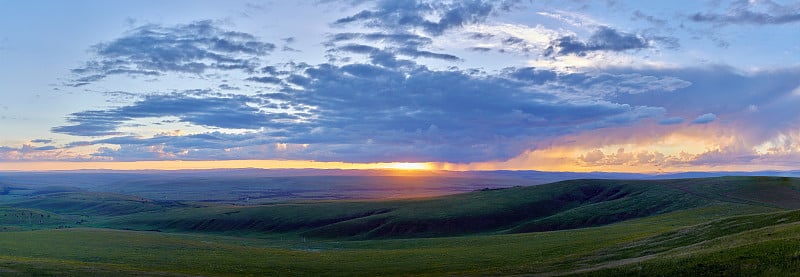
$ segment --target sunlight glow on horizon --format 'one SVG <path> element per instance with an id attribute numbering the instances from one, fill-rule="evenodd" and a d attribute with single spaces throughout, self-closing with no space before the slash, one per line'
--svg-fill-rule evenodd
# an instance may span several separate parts
<path id="1" fill-rule="evenodd" d="M 547 172 L 596 172 L 603 171 L 608 172 L 653 174 L 687 172 L 714 171 L 720 172 L 729 171 L 789 170 L 797 168 L 782 166 L 765 167 L 757 165 L 717 166 L 713 167 L 705 166 L 665 168 L 644 168 L 618 165 L 614 166 L 590 167 L 572 166 L 565 164 L 557 166 L 520 166 L 513 161 L 501 162 L 470 163 L 466 164 L 431 162 L 391 162 L 369 163 L 322 162 L 306 160 L 241 160 L 195 161 L 169 160 L 166 161 L 95 162 L 0 162 L 0 172 L 19 171 L 62 171 L 85 170 L 116 170 L 120 171 L 157 170 L 169 171 L 174 170 L 213 170 L 236 169 L 308 169 L 331 170 L 385 170 L 401 174 L 426 174 L 426 172 L 449 171 L 483 171 L 506 170 L 531 170 Z"/>
<path id="2" fill-rule="evenodd" d="M 408 170 L 431 170 L 434 168 L 428 163 L 406 162 L 397 162 L 395 163 L 388 163 L 385 168 L 385 169 Z"/>
<path id="3" fill-rule="evenodd" d="M 195 170 L 218 169 L 242 169 L 246 168 L 261 169 L 329 169 L 352 170 L 366 170 L 375 169 L 413 171 L 434 170 L 433 166 L 429 163 L 390 162 L 368 163 L 324 162 L 305 160 L 231 160 L 197 161 L 167 160 L 167 161 L 93 162 L 22 162 L 0 163 L 0 171 L 48 171 L 71 170 Z"/>

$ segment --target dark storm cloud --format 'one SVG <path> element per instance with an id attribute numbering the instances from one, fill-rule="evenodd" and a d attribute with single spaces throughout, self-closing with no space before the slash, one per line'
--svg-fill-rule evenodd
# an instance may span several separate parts
<path id="1" fill-rule="evenodd" d="M 261 42 L 251 34 L 221 29 L 211 21 L 205 20 L 184 25 L 166 26 L 154 24 L 145 25 L 129 31 L 122 37 L 111 41 L 94 45 L 91 49 L 94 59 L 85 63 L 82 67 L 71 70 L 77 75 L 71 85 L 76 86 L 92 83 L 112 75 L 134 75 L 156 76 L 170 72 L 199 74 L 211 70 L 239 70 L 252 73 L 258 66 L 258 57 L 267 54 L 275 49 L 275 44 Z"/>
<path id="2" fill-rule="evenodd" d="M 582 41 L 578 38 L 574 36 L 563 36 L 551 42 L 549 47 L 542 53 L 546 56 L 552 56 L 573 54 L 583 56 L 590 52 L 599 51 L 608 51 L 619 52 L 629 50 L 643 49 L 650 47 L 646 39 L 635 34 L 620 32 L 612 28 L 603 26 L 601 27 L 592 34 L 588 41 Z"/>

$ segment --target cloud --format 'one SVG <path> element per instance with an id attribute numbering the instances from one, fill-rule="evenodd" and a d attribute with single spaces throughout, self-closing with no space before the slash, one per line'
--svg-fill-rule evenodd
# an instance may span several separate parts
<path id="1" fill-rule="evenodd" d="M 534 84 L 543 84 L 550 81 L 556 80 L 558 77 L 558 73 L 549 70 L 537 69 L 533 67 L 525 67 L 521 68 L 508 68 L 505 70 L 507 75 L 511 78 L 522 81 L 530 82 Z"/>
<path id="2" fill-rule="evenodd" d="M 333 25 L 341 25 L 353 23 L 360 23 L 367 27 L 389 30 L 398 30 L 419 29 L 428 34 L 436 36 L 441 35 L 447 30 L 460 27 L 467 24 L 471 24 L 485 21 L 493 12 L 510 9 L 516 1 L 485 1 L 481 0 L 451 1 L 440 2 L 436 1 L 408 0 L 397 1 L 393 0 L 383 0 L 377 2 L 372 8 L 363 10 L 353 15 L 336 20 Z"/>
<path id="3" fill-rule="evenodd" d="M 573 97 L 610 97 L 623 94 L 635 94 L 665 92 L 671 92 L 691 86 L 691 82 L 663 73 L 646 75 L 636 72 L 624 72 L 618 73 L 601 71 L 577 73 L 560 73 L 555 71 L 530 67 L 522 68 L 508 68 L 503 71 L 509 78 L 530 83 L 536 85 L 541 85 L 540 89 L 550 91 L 554 94 L 569 95 Z"/>
<path id="4" fill-rule="evenodd" d="M 150 95 L 130 105 L 102 110 L 91 110 L 73 113 L 67 117 L 67 121 L 74 125 L 60 126 L 52 128 L 52 132 L 81 136 L 104 136 L 121 134 L 118 130 L 124 123 L 146 118 L 177 117 L 179 121 L 214 128 L 243 129 L 258 129 L 264 127 L 282 125 L 281 121 L 289 121 L 299 119 L 299 116 L 283 112 L 262 112 L 256 104 L 262 103 L 260 99 L 238 95 L 195 95 L 183 93 L 174 93 L 163 95 Z"/>
<path id="5" fill-rule="evenodd" d="M 635 10 L 632 15 L 632 19 L 635 20 L 643 20 L 652 24 L 656 26 L 663 27 L 667 25 L 667 20 L 650 15 L 645 13 L 640 10 Z"/>
<path id="6" fill-rule="evenodd" d="M 506 53 L 527 56 L 532 53 L 539 53 L 550 45 L 555 38 L 563 36 L 564 30 L 551 29 L 540 25 L 531 26 L 522 24 L 514 24 L 506 23 L 488 22 L 466 26 L 458 36 L 460 40 L 467 44 L 474 44 L 475 47 L 491 47 L 502 53 Z"/>
<path id="7" fill-rule="evenodd" d="M 199 74 L 211 70 L 239 70 L 252 73 L 258 66 L 260 57 L 266 55 L 275 49 L 275 44 L 262 42 L 251 34 L 220 29 L 212 21 L 206 20 L 183 25 L 167 26 L 152 24 L 141 26 L 128 31 L 120 38 L 107 42 L 94 45 L 90 50 L 94 55 L 93 59 L 87 62 L 81 67 L 71 70 L 77 76 L 70 85 L 77 86 L 84 85 L 98 81 L 112 75 L 132 75 L 157 76 L 169 73 L 182 73 Z"/>
<path id="8" fill-rule="evenodd" d="M 443 53 L 436 53 L 428 51 L 414 49 L 412 48 L 405 48 L 403 49 L 399 49 L 398 53 L 404 55 L 417 58 L 420 57 L 424 58 L 428 58 L 439 59 L 449 61 L 454 61 L 461 60 L 457 56 L 449 54 Z"/>
<path id="9" fill-rule="evenodd" d="M 30 141 L 33 143 L 37 143 L 48 144 L 53 143 L 53 140 L 49 139 L 34 139 Z"/>
<path id="10" fill-rule="evenodd" d="M 713 23 L 718 25 L 739 24 L 766 25 L 771 25 L 788 24 L 800 22 L 800 4 L 797 3 L 784 5 L 769 0 L 767 1 L 736 1 L 731 3 L 724 14 L 711 12 L 707 13 L 695 13 L 688 18 L 695 22 L 704 22 Z"/>
<path id="11" fill-rule="evenodd" d="M 348 44 L 343 46 L 337 47 L 337 50 L 346 52 L 362 54 L 368 54 L 381 51 L 379 48 L 367 45 L 357 44 Z"/>
<path id="12" fill-rule="evenodd" d="M 448 61 L 458 61 L 461 59 L 454 55 L 445 53 L 438 53 L 420 49 L 430 43 L 430 39 L 416 35 L 404 34 L 362 33 L 341 33 L 332 36 L 328 43 L 332 48 L 327 52 L 331 53 L 335 52 L 361 54 L 368 55 L 373 64 L 389 67 L 411 66 L 416 63 L 408 60 L 400 60 L 396 57 L 400 55 L 412 58 L 427 58 L 438 59 Z M 379 46 L 375 46 L 350 42 L 346 44 L 337 46 L 336 43 L 343 42 L 352 41 L 359 40 L 370 42 L 377 42 L 389 45 Z M 339 57 L 336 59 L 343 59 L 343 57 Z"/>
<path id="13" fill-rule="evenodd" d="M 580 156 L 579 159 L 587 163 L 596 164 L 603 160 L 606 157 L 602 150 L 596 149 L 585 154 Z"/>
<path id="14" fill-rule="evenodd" d="M 525 40 L 521 38 L 517 37 L 510 36 L 501 40 L 501 43 L 505 45 L 513 45 L 524 44 L 525 42 Z"/>
<path id="15" fill-rule="evenodd" d="M 742 11 L 732 15 L 708 14 L 702 14 L 698 13 L 691 16 L 690 19 L 697 22 L 709 22 L 721 24 L 753 24 L 757 25 L 780 24 L 794 23 L 800 21 L 800 13 L 780 15 L 772 15 L 764 13 L 757 13 L 746 11 Z"/>
<path id="16" fill-rule="evenodd" d="M 49 146 L 38 147 L 27 144 L 24 144 L 20 147 L 14 147 L 0 146 L 0 161 L 74 161 L 81 161 L 104 160 L 104 158 L 96 157 L 79 150 Z"/>
<path id="17" fill-rule="evenodd" d="M 280 84 L 282 83 L 282 79 L 276 77 L 270 76 L 265 76 L 261 77 L 250 77 L 245 80 L 250 81 L 269 84 Z"/>
<path id="18" fill-rule="evenodd" d="M 676 154 L 667 154 L 657 151 L 640 150 L 638 151 L 628 151 L 624 148 L 619 148 L 615 151 L 607 154 L 599 149 L 591 150 L 577 157 L 577 160 L 581 166 L 591 167 L 624 166 L 641 168 L 648 167 L 669 167 L 676 166 L 680 167 L 695 164 L 703 154 L 690 154 L 683 152 Z"/>
<path id="19" fill-rule="evenodd" d="M 717 118 L 717 116 L 715 114 L 711 113 L 708 113 L 701 115 L 696 118 L 691 122 L 694 124 L 705 124 L 710 123 L 716 120 Z"/>
<path id="20" fill-rule="evenodd" d="M 311 80 L 301 91 L 288 90 L 293 103 L 312 106 L 317 119 L 311 122 L 307 133 L 293 132 L 285 142 L 300 144 L 323 144 L 340 145 L 336 157 L 349 156 L 348 160 L 365 161 L 378 161 L 387 159 L 391 155 L 411 160 L 455 161 L 460 162 L 509 158 L 534 145 L 530 142 L 576 131 L 631 124 L 641 119 L 661 116 L 664 110 L 647 107 L 636 107 L 597 100 L 572 103 L 550 94 L 528 89 L 528 83 L 497 76 L 474 76 L 462 71 L 435 71 L 423 67 L 407 70 L 385 68 L 364 64 L 337 66 L 324 64 L 305 70 L 304 74 Z M 545 76 L 552 73 L 521 70 L 516 77 L 525 78 L 529 74 Z"/>
<path id="21" fill-rule="evenodd" d="M 650 46 L 646 39 L 638 35 L 621 32 L 606 26 L 601 26 L 591 36 L 588 41 L 582 41 L 574 36 L 563 36 L 551 42 L 550 46 L 547 47 L 543 53 L 546 56 L 566 55 L 573 54 L 580 56 L 585 56 L 588 52 L 599 51 L 610 51 L 619 52 L 623 51 L 649 48 Z"/>
<path id="22" fill-rule="evenodd" d="M 468 70 L 434 70 L 423 66 L 403 67 L 387 67 L 366 63 L 354 63 L 339 65 L 324 63 L 313 66 L 299 66 L 273 77 L 282 80 L 275 92 L 246 96 L 203 92 L 150 95 L 125 106 L 73 113 L 66 119 L 71 125 L 53 128 L 54 132 L 84 136 L 113 136 L 86 143 L 93 145 L 118 145 L 122 148 L 103 149 L 99 155 L 105 158 L 128 159 L 135 157 L 146 159 L 265 158 L 310 159 L 324 161 L 374 162 L 381 161 L 430 161 L 467 162 L 509 159 L 544 142 L 566 134 L 617 126 L 627 126 L 648 118 L 660 118 L 665 112 L 663 108 L 621 104 L 590 97 L 575 101 L 537 89 L 535 85 L 561 81 L 555 72 L 529 68 L 509 69 L 499 74 L 474 74 Z M 251 130 L 245 134 L 218 133 L 201 136 L 160 136 L 149 138 L 120 132 L 121 127 L 144 119 L 174 117 L 180 122 L 213 128 Z M 289 145 L 286 151 L 277 152 L 260 147 L 278 143 Z"/>
<path id="23" fill-rule="evenodd" d="M 723 118 L 739 130 L 740 135 L 748 138 L 748 144 L 755 144 L 774 136 L 781 131 L 800 127 L 800 117 L 794 116 L 794 108 L 800 104 L 800 97 L 793 96 L 792 92 L 800 83 L 797 77 L 800 72 L 800 68 L 796 67 L 746 72 L 726 66 L 708 66 L 704 67 L 651 70 L 637 70 L 632 72 L 653 76 L 672 76 L 690 83 L 690 86 L 667 93 L 661 92 L 637 94 L 617 94 L 611 101 L 636 105 L 656 106 L 663 107 L 671 114 L 691 120 L 701 114 L 712 113 L 718 117 Z"/>
<path id="24" fill-rule="evenodd" d="M 672 125 L 679 124 L 684 122 L 684 118 L 680 117 L 672 117 L 668 118 L 665 118 L 659 121 L 659 124 L 662 125 Z"/>
<path id="25" fill-rule="evenodd" d="M 208 21 L 173 26 L 147 25 L 133 29 L 118 39 L 92 47 L 93 59 L 74 71 L 77 75 L 74 85 L 91 84 L 114 74 L 125 77 L 209 73 L 207 78 L 225 80 L 210 86 L 226 93 L 205 90 L 141 95 L 133 94 L 122 105 L 74 112 L 66 117 L 66 124 L 52 128 L 52 132 L 93 138 L 59 148 L 54 146 L 32 147 L 27 151 L 52 152 L 80 147 L 101 147 L 90 158 L 122 160 L 159 159 L 304 159 L 323 161 L 371 162 L 386 161 L 434 161 L 462 163 L 505 160 L 581 134 L 597 133 L 600 148 L 620 138 L 607 132 L 623 128 L 646 135 L 657 136 L 684 129 L 742 128 L 772 122 L 782 115 L 788 118 L 780 128 L 800 126 L 788 107 L 800 101 L 785 94 L 800 86 L 792 70 L 740 72 L 726 67 L 691 68 L 612 67 L 562 71 L 530 67 L 510 67 L 495 72 L 490 69 L 425 66 L 422 58 L 448 62 L 461 61 L 441 39 L 492 40 L 456 46 L 474 51 L 489 51 L 493 49 L 545 49 L 552 60 L 581 56 L 618 55 L 622 52 L 659 46 L 678 47 L 678 41 L 642 33 L 628 33 L 609 27 L 598 26 L 590 37 L 564 36 L 562 31 L 530 27 L 523 33 L 517 25 L 495 25 L 490 33 L 480 24 L 502 7 L 495 2 L 480 1 L 444 2 L 410 1 L 381 1 L 339 22 L 334 25 L 358 24 L 364 27 L 355 32 L 334 33 L 322 38 L 328 61 L 312 65 L 301 62 L 267 64 L 262 58 L 277 48 L 245 33 L 227 31 Z M 690 158 L 631 148 L 615 152 L 598 149 L 584 153 L 577 162 L 600 165 L 619 165 L 642 163 L 686 163 Z M 196 134 L 152 134 L 153 121 L 168 120 L 190 126 Z M 756 132 L 744 131 L 745 146 L 758 141 Z M 696 126 L 716 121 L 718 116 L 727 120 L 706 126 Z M 775 138 L 775 131 L 768 126 L 765 133 Z M 187 39 L 187 46 L 169 48 Z M 144 41 L 152 42 L 154 49 L 146 49 Z M 641 20 L 657 20 L 640 13 Z M 747 110 L 747 119 L 736 113 Z M 769 104 L 763 99 L 782 99 Z M 291 44 L 293 39 L 284 39 L 284 46 Z M 595 144 L 582 148 L 592 150 Z"/>
<path id="26" fill-rule="evenodd" d="M 362 33 L 355 33 L 351 32 L 349 33 L 339 33 L 331 35 L 328 41 L 329 43 L 333 43 L 346 41 L 361 40 L 373 42 L 386 42 L 404 47 L 418 47 L 428 45 L 434 41 L 431 38 L 415 34 L 403 32 L 389 33 L 382 32 Z"/>
<path id="27" fill-rule="evenodd" d="M 218 88 L 222 90 L 226 90 L 233 91 L 240 90 L 241 88 L 234 86 L 232 86 L 228 84 L 221 84 L 217 86 L 219 87 Z"/>
<path id="28" fill-rule="evenodd" d="M 566 89 L 599 95 L 642 94 L 640 93 L 670 92 L 689 87 L 693 83 L 683 79 L 667 75 L 645 75 L 641 73 L 623 73 L 589 72 L 587 73 L 577 73 L 567 74 L 559 77 L 558 87 Z"/>
<path id="29" fill-rule="evenodd" d="M 141 159 L 309 159 L 323 161 L 373 162 L 382 161 L 436 161 L 461 163 L 506 160 L 576 135 L 590 133 L 602 140 L 581 140 L 582 149 L 641 140 L 657 141 L 677 130 L 694 130 L 721 117 L 728 120 L 706 127 L 740 139 L 745 146 L 717 153 L 662 153 L 642 148 L 613 153 L 574 155 L 575 161 L 585 166 L 631 166 L 645 162 L 651 166 L 690 165 L 694 162 L 711 166 L 725 154 L 737 160 L 758 159 L 752 147 L 777 137 L 788 128 L 800 128 L 800 118 L 791 116 L 800 99 L 793 92 L 800 84 L 796 69 L 744 72 L 727 67 L 643 69 L 619 68 L 573 73 L 528 67 L 511 67 L 492 73 L 458 69 L 438 70 L 411 63 L 401 67 L 388 67 L 370 62 L 305 64 L 301 63 L 277 64 L 261 67 L 258 74 L 274 78 L 269 90 L 246 96 L 220 94 L 209 91 L 151 95 L 124 106 L 73 113 L 67 119 L 70 125 L 53 128 L 56 132 L 104 138 L 68 146 L 77 147 L 114 145 L 93 154 L 92 159 L 134 160 Z M 173 118 L 177 121 L 221 130 L 197 134 L 143 137 L 125 126 L 163 117 Z M 609 135 L 619 128 L 625 128 L 625 136 Z M 382 49 L 364 48 L 381 54 Z"/>
<path id="30" fill-rule="evenodd" d="M 470 39 L 481 40 L 485 40 L 490 39 L 495 37 L 495 34 L 490 33 L 486 32 L 470 32 L 466 34 Z"/>
<path id="31" fill-rule="evenodd" d="M 477 52 L 488 52 L 492 50 L 492 48 L 486 47 L 471 47 L 466 49 L 472 51 Z"/>

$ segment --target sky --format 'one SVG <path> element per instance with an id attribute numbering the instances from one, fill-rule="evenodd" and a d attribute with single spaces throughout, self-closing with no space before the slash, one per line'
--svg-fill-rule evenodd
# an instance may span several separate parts
<path id="1" fill-rule="evenodd" d="M 0 170 L 229 168 L 234 167 L 287 168 L 403 168 L 407 169 L 655 172 L 800 169 L 800 2 L 760 0 L 742 1 L 521 1 L 334 0 L 282 1 L 0 1 Z"/>

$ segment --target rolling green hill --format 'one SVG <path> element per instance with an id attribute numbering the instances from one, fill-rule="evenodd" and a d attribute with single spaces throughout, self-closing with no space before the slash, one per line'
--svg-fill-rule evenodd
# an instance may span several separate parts
<path id="1" fill-rule="evenodd" d="M 734 203 L 763 208 L 788 209 L 800 206 L 800 183 L 797 179 L 766 177 L 727 177 L 719 178 L 647 181 L 613 180 L 573 180 L 538 186 L 476 191 L 469 193 L 425 199 L 386 201 L 338 201 L 287 203 L 249 206 L 221 205 L 200 205 L 164 208 L 115 218 L 102 227 L 120 227 L 144 230 L 229 232 L 234 233 L 264 233 L 287 232 L 309 237 L 361 239 L 427 237 L 493 233 L 519 233 L 584 228 L 718 203 Z"/>
<path id="2" fill-rule="evenodd" d="M 139 197 L 119 194 L 98 192 L 57 192 L 53 193 L 40 193 L 19 200 L 8 202 L 9 206 L 40 209 L 62 214 L 93 216 L 108 216 L 130 214 L 152 211 L 165 211 L 166 208 L 185 206 L 175 201 L 155 201 Z"/>
<path id="3" fill-rule="evenodd" d="M 769 248 L 776 242 L 797 238 L 797 212 L 782 212 L 734 217 L 738 213 L 754 212 L 744 205 L 723 203 L 648 217 L 597 227 L 547 232 L 412 239 L 365 240 L 359 241 L 309 240 L 296 237 L 249 238 L 215 235 L 147 232 L 81 228 L 0 233 L 0 247 L 5 251 L 0 257 L 0 268 L 4 275 L 57 275 L 67 273 L 75 275 L 162 276 L 202 275 L 207 276 L 260 276 L 287 275 L 300 276 L 463 275 L 543 275 L 580 274 L 615 276 L 622 274 L 636 274 L 662 276 L 695 275 L 708 272 L 701 264 L 711 265 L 718 260 L 735 266 L 739 256 L 747 255 L 750 263 L 764 266 L 776 273 L 785 273 L 794 268 L 797 243 L 786 244 L 788 248 Z M 749 238 L 759 237 L 754 247 L 758 251 L 727 254 L 728 250 L 750 245 Z M 727 275 L 761 272 L 734 267 L 723 272 Z M 676 234 L 685 234 L 691 238 L 672 242 Z M 725 229 L 739 224 L 748 226 L 732 230 Z M 719 221 L 710 220 L 717 217 L 726 217 Z M 679 272 L 685 264 L 692 266 Z M 781 256 L 770 256 L 777 251 Z M 651 251 L 650 246 L 658 247 Z"/>
<path id="4" fill-rule="evenodd" d="M 308 201 L 243 206 L 223 204 L 158 201 L 118 194 L 86 192 L 57 192 L 28 195 L 0 203 L 0 226 L 0 275 L 106 275 L 169 276 L 192 275 L 337 275 L 341 276 L 410 275 L 587 275 L 596 276 L 639 275 L 654 276 L 697 275 L 796 275 L 800 268 L 800 199 L 800 179 L 769 177 L 725 177 L 647 181 L 625 180 L 573 180 L 537 186 L 490 189 L 443 197 L 384 201 Z M 55 229 L 65 225 L 85 228 Z"/>

